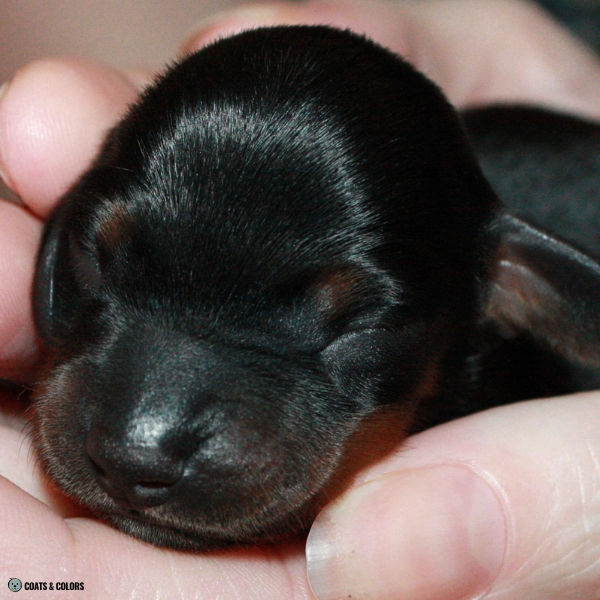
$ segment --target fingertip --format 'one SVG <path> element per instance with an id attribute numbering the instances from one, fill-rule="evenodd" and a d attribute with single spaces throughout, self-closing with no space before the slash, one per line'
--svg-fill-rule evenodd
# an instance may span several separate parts
<path id="1" fill-rule="evenodd" d="M 355 488 L 317 518 L 307 542 L 307 569 L 311 588 L 319 600 L 353 597 L 391 598 L 412 600 L 459 599 L 474 596 L 489 588 L 501 569 L 506 545 L 507 530 L 504 512 L 497 495 L 489 484 L 471 469 L 460 465 L 445 464 L 389 474 Z"/>
<path id="2" fill-rule="evenodd" d="M 138 92 L 140 93 L 146 88 L 154 82 L 155 74 L 150 68 L 139 66 L 128 69 L 125 73 L 125 75 Z"/>
<path id="3" fill-rule="evenodd" d="M 30 299 L 33 279 L 34 265 L 42 227 L 40 220 L 17 205 L 6 202 L 0 202 L 0 224 L 2 228 L 0 239 L 0 320 L 2 326 L 0 330 L 0 378 L 26 381 L 38 365 L 39 355 Z"/>
<path id="4" fill-rule="evenodd" d="M 43 59 L 29 64 L 16 73 L 0 101 L 0 167 L 6 182 L 36 214 L 45 217 L 50 211 L 57 198 L 63 194 L 94 157 L 105 133 L 136 96 L 135 84 L 117 72 L 90 61 L 67 59 Z"/>
<path id="5" fill-rule="evenodd" d="M 218 13 L 198 23 L 181 49 L 186 54 L 196 51 L 220 38 L 227 37 L 245 30 L 263 26 L 286 25 L 328 25 L 344 29 L 348 28 L 358 33 L 367 35 L 380 43 L 405 56 L 409 53 L 409 38 L 410 20 L 401 5 L 397 6 L 388 2 L 372 2 L 367 4 L 359 0 L 310 0 L 299 4 L 281 3 L 283 2 L 248 4 L 229 11 Z"/>
<path id="6" fill-rule="evenodd" d="M 279 24 L 293 24 L 302 21 L 303 8 L 281 3 L 261 3 L 245 5 L 228 11 L 219 12 L 204 19 L 197 23 L 182 46 L 182 50 L 184 54 L 192 53 L 222 37 L 227 37 L 248 29 Z"/>

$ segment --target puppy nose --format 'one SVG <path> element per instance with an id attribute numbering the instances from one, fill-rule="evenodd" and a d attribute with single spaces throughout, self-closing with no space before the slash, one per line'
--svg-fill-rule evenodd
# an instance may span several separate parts
<path id="1" fill-rule="evenodd" d="M 101 488 L 117 501 L 129 507 L 140 509 L 162 505 L 175 495 L 179 483 L 183 480 L 187 456 L 175 453 L 158 440 L 147 440 L 144 445 L 130 444 L 131 440 L 111 440 L 97 431 L 92 430 L 86 441 L 86 451 L 92 463 L 97 481 Z"/>

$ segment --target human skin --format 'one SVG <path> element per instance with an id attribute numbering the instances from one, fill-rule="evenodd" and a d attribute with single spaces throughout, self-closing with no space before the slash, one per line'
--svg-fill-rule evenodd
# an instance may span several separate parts
<path id="1" fill-rule="evenodd" d="M 177 553 L 149 546 L 91 519 L 53 490 L 36 466 L 17 403 L 7 392 L 0 443 L 0 565 L 0 580 L 85 582 L 85 591 L 78 598 L 206 598 L 278 600 L 357 598 L 436 600 L 483 597 L 498 600 L 600 598 L 600 393 L 527 402 L 491 410 L 443 425 L 413 437 L 383 462 L 360 474 L 352 488 L 321 513 L 308 537 L 279 545 L 203 555 Z M 309 22 L 349 26 L 398 51 L 438 82 L 458 107 L 498 100 L 530 101 L 600 119 L 600 69 L 594 57 L 535 7 L 515 0 L 432 0 L 420 3 L 358 2 L 311 2 L 301 5 L 275 5 L 217 16 L 186 41 L 185 51 L 196 49 L 220 34 L 258 24 Z M 39 355 L 31 315 L 30 292 L 35 256 L 43 224 L 54 203 L 91 161 L 105 132 L 135 97 L 146 80 L 144 74 L 120 73 L 101 65 L 79 60 L 53 59 L 30 64 L 16 74 L 0 100 L 0 168 L 4 180 L 19 196 L 24 204 L 0 202 L 0 377 L 35 382 Z M 64 598 L 64 591 L 44 591 L 44 598 Z"/>

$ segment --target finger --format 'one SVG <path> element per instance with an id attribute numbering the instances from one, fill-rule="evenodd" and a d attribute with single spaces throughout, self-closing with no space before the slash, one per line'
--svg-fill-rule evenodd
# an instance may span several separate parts
<path id="1" fill-rule="evenodd" d="M 0 561 L 0 580 L 6 582 L 14 576 L 25 582 L 52 582 L 54 590 L 47 589 L 42 592 L 44 598 L 51 600 L 65 597 L 65 592 L 56 589 L 56 582 L 83 583 L 83 590 L 70 592 L 82 599 L 107 600 L 117 598 L 157 598 L 182 600 L 199 598 L 282 600 L 314 600 L 306 582 L 305 565 L 301 544 L 290 544 L 285 547 L 235 551 L 207 554 L 182 553 L 159 549 L 138 541 L 91 519 L 61 519 L 49 508 L 33 498 L 5 479 L 0 478 L 0 496 L 2 500 L 0 514 L 0 554 L 8 559 Z"/>
<path id="2" fill-rule="evenodd" d="M 346 597 L 445 600 L 472 597 L 485 592 L 495 600 L 585 598 L 596 597 L 600 575 L 600 474 L 599 463 L 600 394 L 592 393 L 547 400 L 527 402 L 491 410 L 432 429 L 408 440 L 404 449 L 360 478 L 359 484 L 319 516 L 309 537 L 307 548 L 309 579 L 318 600 Z"/>
<path id="3" fill-rule="evenodd" d="M 410 20 L 404 18 L 402 9 L 388 2 L 375 1 L 368 3 L 352 0 L 332 0 L 330 1 L 310 1 L 295 5 L 288 3 L 263 3 L 251 4 L 229 11 L 216 14 L 197 24 L 194 33 L 190 35 L 183 48 L 186 53 L 195 51 L 217 39 L 254 27 L 282 24 L 323 24 L 343 28 L 350 28 L 357 32 L 366 34 L 385 46 L 410 59 Z"/>
<path id="4" fill-rule="evenodd" d="M 0 476 L 5 478 L 30 495 L 59 511 L 61 505 L 59 496 L 52 493 L 50 489 L 45 483 L 44 478 L 32 450 L 30 437 L 26 435 L 27 427 L 26 422 L 22 419 L 16 418 L 10 419 L 2 418 L 7 422 L 0 423 L 0 450 L 2 457 L 0 465 Z"/>
<path id="5" fill-rule="evenodd" d="M 34 371 L 38 361 L 38 349 L 33 322 L 30 298 L 33 279 L 35 258 L 41 234 L 42 225 L 39 219 L 18 205 L 0 200 L 0 378 L 24 381 L 28 379 Z"/>
<path id="6" fill-rule="evenodd" d="M 4 477 L 26 492 L 31 496 L 41 501 L 63 517 L 82 516 L 89 516 L 89 512 L 72 502 L 54 488 L 49 482 L 42 471 L 38 459 L 33 451 L 31 432 L 27 417 L 31 418 L 31 413 L 24 412 L 25 405 L 14 392 L 3 386 L 0 389 L 0 443 L 0 476 Z"/>
<path id="7" fill-rule="evenodd" d="M 46 216 L 59 196 L 63 194 L 93 159 L 106 132 L 135 97 L 137 92 L 134 84 L 119 73 L 92 62 L 66 59 L 48 59 L 31 63 L 18 72 L 5 90 L 0 102 L 0 169 L 4 180 L 38 216 Z"/>
<path id="8" fill-rule="evenodd" d="M 455 104 L 459 106 L 497 102 L 522 102 L 553 106 L 562 110 L 579 113 L 596 118 L 600 117 L 600 65 L 594 53 L 557 23 L 544 11 L 533 3 L 519 0 L 435 0 L 428 2 L 416 3 L 411 13 L 414 20 L 413 55 L 419 68 L 440 84 Z"/>
<path id="9" fill-rule="evenodd" d="M 431 0 L 427 2 L 363 2 L 346 0 L 326 2 L 312 1 L 295 6 L 282 3 L 248 5 L 244 8 L 217 15 L 201 23 L 184 47 L 186 51 L 196 50 L 214 39 L 252 27 L 279 24 L 318 23 L 350 28 L 365 34 L 400 54 L 438 83 L 456 106 L 503 101 L 538 103 L 600 119 L 600 69 L 595 55 L 557 24 L 544 12 L 530 3 L 517 0 Z"/>
<path id="10" fill-rule="evenodd" d="M 57 199 L 71 184 L 93 158 L 104 134 L 136 94 L 135 86 L 114 72 L 94 64 L 67 60 L 47 60 L 33 63 L 21 70 L 6 88 L 0 101 L 0 169 L 5 180 L 34 214 L 14 205 L 4 202 L 0 203 L 0 377 L 27 381 L 34 371 L 39 356 L 32 316 L 31 299 L 35 258 L 41 234 L 41 223 L 34 215 L 45 217 Z"/>

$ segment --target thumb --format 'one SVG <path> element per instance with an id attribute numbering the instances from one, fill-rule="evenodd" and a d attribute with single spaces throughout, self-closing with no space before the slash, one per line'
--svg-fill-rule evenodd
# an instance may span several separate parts
<path id="1" fill-rule="evenodd" d="M 404 471 L 379 478 L 357 488 L 337 507 L 321 519 L 311 534 L 308 547 L 309 573 L 312 588 L 319 599 L 343 598 L 445 599 L 464 598 L 487 587 L 500 570 L 505 546 L 505 525 L 501 508 L 492 488 L 470 469 L 458 466 L 440 465 Z"/>
<path id="2" fill-rule="evenodd" d="M 35 214 L 45 218 L 60 197 L 92 161 L 107 131 L 135 98 L 138 93 L 133 83 L 118 72 L 91 61 L 57 58 L 32 62 L 17 72 L 13 79 L 4 89 L 0 105 L 0 173 L 7 184 Z"/>
<path id="3" fill-rule="evenodd" d="M 483 597 L 498 600 L 553 600 L 557 598 L 600 598 L 600 507 L 598 457 L 600 450 L 600 394 L 593 393 L 548 400 L 527 402 L 495 409 L 447 424 L 410 438 L 400 452 L 362 476 L 360 482 L 317 518 L 307 542 L 308 572 L 312 589 L 319 600 L 350 597 L 404 600 L 447 600 Z"/>

